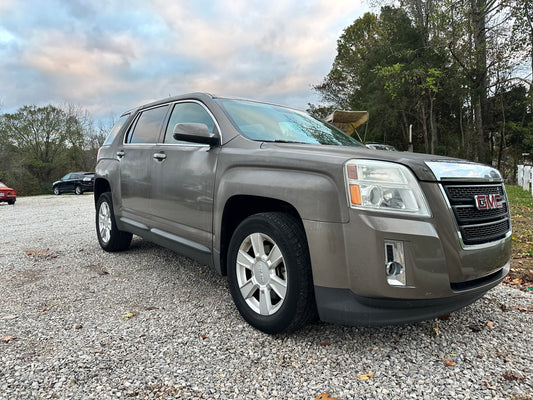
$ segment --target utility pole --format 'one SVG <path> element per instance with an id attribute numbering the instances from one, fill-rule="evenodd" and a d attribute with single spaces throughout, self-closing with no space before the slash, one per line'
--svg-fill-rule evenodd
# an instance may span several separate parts
<path id="1" fill-rule="evenodd" d="M 413 126 L 414 125 L 410 124 L 409 129 L 409 139 L 408 150 L 409 152 L 413 152 L 412 132 L 412 130 Z"/>

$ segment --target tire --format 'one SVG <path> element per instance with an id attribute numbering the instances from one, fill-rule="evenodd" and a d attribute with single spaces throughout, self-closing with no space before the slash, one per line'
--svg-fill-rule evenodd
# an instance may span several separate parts
<path id="1" fill-rule="evenodd" d="M 110 252 L 122 251 L 127 249 L 130 245 L 132 238 L 132 233 L 121 231 L 117 228 L 114 214 L 111 193 L 109 192 L 105 192 L 98 198 L 96 210 L 96 229 L 99 242 L 103 250 Z"/>
<path id="2" fill-rule="evenodd" d="M 82 195 L 83 193 L 83 191 L 81 187 L 80 186 L 76 186 L 75 189 L 75 194 L 78 195 Z"/>
<path id="3" fill-rule="evenodd" d="M 56 187 L 53 188 L 53 191 L 54 195 L 60 195 L 61 193 L 59 189 L 60 188 L 56 186 Z"/>
<path id="4" fill-rule="evenodd" d="M 17 200 L 9 200 L 7 201 L 8 205 L 14 205 L 16 201 Z"/>
<path id="5" fill-rule="evenodd" d="M 236 229 L 231 239 L 228 254 L 228 279 L 230 291 L 237 308 L 244 319 L 255 328 L 269 334 L 287 333 L 300 329 L 316 317 L 316 309 L 310 259 L 306 238 L 300 221 L 288 213 L 268 212 L 253 215 L 244 220 Z"/>

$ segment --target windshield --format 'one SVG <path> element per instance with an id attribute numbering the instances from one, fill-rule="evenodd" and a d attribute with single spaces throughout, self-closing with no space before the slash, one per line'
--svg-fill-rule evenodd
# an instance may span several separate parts
<path id="1" fill-rule="evenodd" d="M 249 139 L 257 141 L 303 143 L 328 145 L 361 146 L 361 144 L 336 128 L 316 119 L 305 113 L 279 106 L 249 101 L 224 99 L 216 99 L 219 104 L 242 135 Z"/>

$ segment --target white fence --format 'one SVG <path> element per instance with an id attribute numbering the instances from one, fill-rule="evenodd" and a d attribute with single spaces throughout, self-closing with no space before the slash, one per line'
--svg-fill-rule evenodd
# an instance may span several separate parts
<path id="1" fill-rule="evenodd" d="M 529 165 L 518 165 L 517 182 L 525 191 L 529 191 L 533 194 L 533 184 L 532 186 L 533 178 L 533 167 Z"/>

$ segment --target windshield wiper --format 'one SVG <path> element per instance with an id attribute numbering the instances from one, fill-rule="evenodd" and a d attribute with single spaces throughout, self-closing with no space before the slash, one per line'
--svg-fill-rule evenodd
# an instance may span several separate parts
<path id="1" fill-rule="evenodd" d="M 304 144 L 317 144 L 319 143 L 307 142 L 298 141 L 280 140 L 263 140 L 264 142 L 275 143 L 287 143 Z"/>

